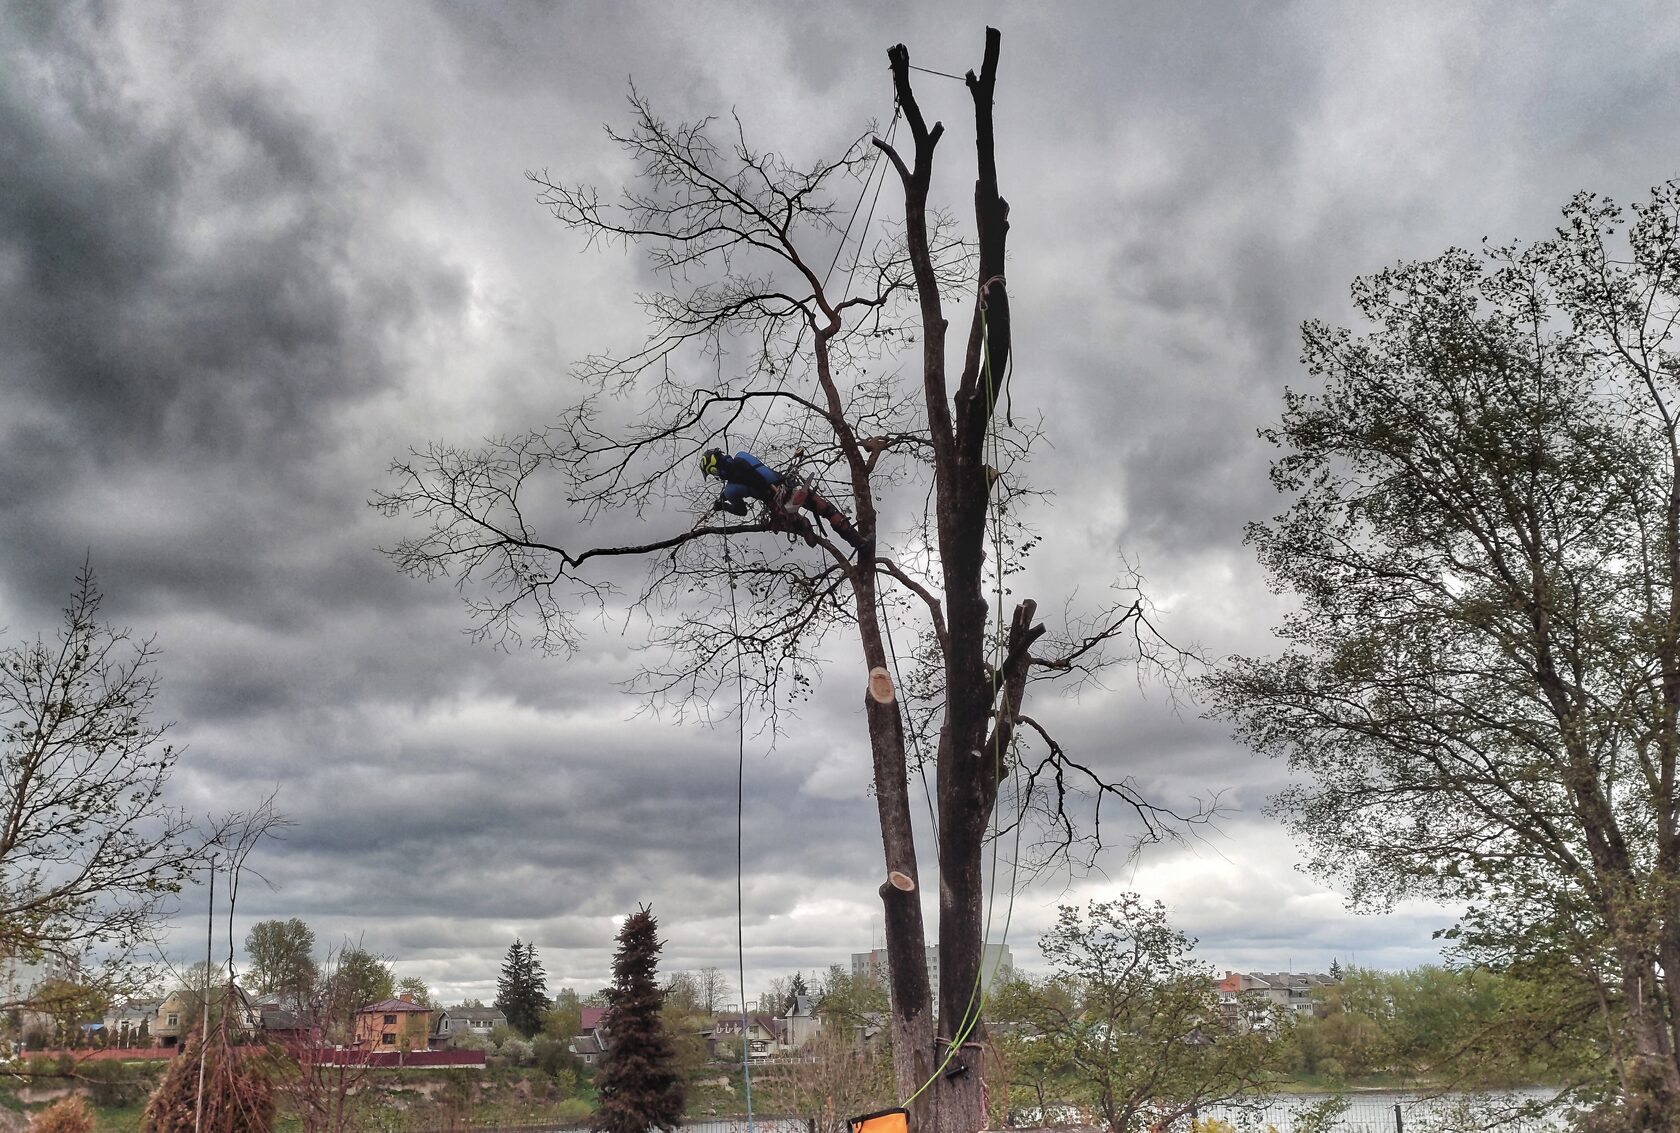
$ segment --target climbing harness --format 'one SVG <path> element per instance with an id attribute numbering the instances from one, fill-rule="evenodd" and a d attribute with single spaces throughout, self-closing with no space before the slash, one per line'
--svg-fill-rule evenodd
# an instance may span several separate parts
<path id="1" fill-rule="evenodd" d="M 811 546 L 816 546 L 823 522 L 856 551 L 862 551 L 864 542 L 849 519 L 829 501 L 814 490 L 804 478 L 783 475 L 760 461 L 748 451 L 739 451 L 732 458 L 716 448 L 702 454 L 700 462 L 703 473 L 724 479 L 725 485 L 713 507 L 737 515 L 746 515 L 749 501 L 755 499 L 765 504 L 770 530 L 801 537 Z M 810 512 L 815 519 L 816 529 L 799 513 L 803 510 Z"/>

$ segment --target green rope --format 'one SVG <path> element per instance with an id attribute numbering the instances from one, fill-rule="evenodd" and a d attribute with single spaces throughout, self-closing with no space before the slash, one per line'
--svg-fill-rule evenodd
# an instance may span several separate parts
<path id="1" fill-rule="evenodd" d="M 992 867 L 987 902 L 987 913 L 975 981 L 960 1024 L 948 1042 L 945 1056 L 927 1080 L 902 1103 L 907 1108 L 942 1075 L 982 1019 L 985 1002 L 985 950 L 990 939 L 998 876 L 998 799 L 994 797 L 992 812 Z M 1002 638 L 1003 608 L 1003 537 L 1001 527 L 1001 510 L 988 482 L 988 510 L 991 516 L 994 571 L 994 615 L 997 631 L 993 637 L 994 679 L 1000 678 L 1004 654 Z M 988 400 L 987 455 L 994 470 L 1000 463 L 995 407 L 996 395 L 986 313 L 985 292 L 993 280 L 982 283 L 978 312 L 982 335 L 982 366 Z M 995 781 L 1002 785 L 1003 756 L 994 727 L 993 750 Z M 1005 940 L 1011 923 L 1017 877 L 1013 873 L 1003 929 Z M 996 719 L 1000 720 L 1015 709 L 1005 699 L 997 705 Z M 1018 872 L 1020 819 L 1016 819 L 1016 849 L 1011 869 Z M 1012 765 L 1017 736 L 1012 732 L 1009 749 Z M 994 978 L 998 967 L 991 968 Z"/>

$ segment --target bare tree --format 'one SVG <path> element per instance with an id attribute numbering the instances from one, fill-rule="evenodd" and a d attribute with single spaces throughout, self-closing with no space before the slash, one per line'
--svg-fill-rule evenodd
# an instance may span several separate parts
<path id="1" fill-rule="evenodd" d="M 733 986 L 728 977 L 718 968 L 713 966 L 698 970 L 695 974 L 701 1008 L 706 1015 L 714 1015 L 728 1005 Z"/>
<path id="2" fill-rule="evenodd" d="M 1026 599 L 1003 611 L 1003 581 L 1034 541 L 1020 513 L 1034 499 L 1020 468 L 1037 426 L 1014 427 L 996 414 L 1011 355 L 1009 292 L 1003 273 L 1008 209 L 999 192 L 991 115 L 1001 37 L 989 29 L 980 74 L 968 73 L 977 137 L 975 242 L 961 240 L 954 220 L 928 205 L 928 187 L 943 126 L 923 118 L 902 44 L 889 50 L 894 98 L 912 139 L 907 154 L 895 146 L 899 114 L 883 136 L 861 136 L 837 159 L 803 165 L 748 143 L 740 120 L 667 123 L 632 89 L 633 126 L 608 133 L 637 163 L 637 180 L 617 197 L 531 173 L 557 219 L 593 242 L 641 245 L 669 288 L 642 298 L 653 329 L 638 350 L 589 357 L 576 370 L 581 393 L 551 426 L 470 449 L 435 443 L 392 464 L 396 485 L 373 500 L 385 513 L 424 519 L 427 529 L 389 549 L 400 570 L 422 577 L 452 576 L 466 597 L 478 636 L 569 652 L 580 644 L 584 615 L 645 617 L 651 652 L 635 688 L 658 707 L 704 713 L 718 691 L 738 681 L 771 723 L 817 673 L 819 646 L 835 631 L 856 635 L 885 864 L 883 885 L 896 1083 L 924 1130 L 973 1131 L 982 1121 L 977 1051 L 984 884 L 982 850 L 991 834 L 1038 821 L 1035 865 L 1059 856 L 1084 858 L 1101 846 L 1104 805 L 1125 807 L 1151 839 L 1171 831 L 1175 819 L 1071 757 L 1044 722 L 1022 713 L 1028 685 L 1045 678 L 1087 679 L 1118 659 L 1170 660 L 1130 579 L 1110 606 L 1052 635 Z M 844 505 L 859 532 L 856 557 L 801 512 L 773 504 L 740 524 L 707 519 L 649 537 L 637 528 L 672 507 L 702 504 L 694 459 L 712 446 L 753 448 L 786 476 Z M 930 763 L 935 771 L 941 984 L 936 1004 L 927 972 L 918 851 L 912 829 L 911 773 Z M 871 243 L 864 206 L 875 171 L 900 183 L 905 211 L 887 239 Z M 965 293 L 970 325 L 954 389 L 948 377 L 945 302 Z M 580 544 L 544 532 L 560 495 L 598 541 Z M 919 663 L 912 680 L 896 679 L 895 628 Z M 639 589 L 627 589 L 612 564 L 642 560 L 650 571 Z M 899 365 L 920 362 L 920 381 L 901 381 Z M 1012 817 L 993 821 L 1003 792 Z"/>
<path id="3" fill-rule="evenodd" d="M 241 887 L 247 874 L 266 882 L 249 861 L 264 839 L 278 836 L 292 823 L 276 810 L 272 793 L 251 809 L 234 812 L 214 821 L 216 852 L 209 862 L 210 915 L 207 919 L 207 957 L 195 981 L 201 990 L 199 1033 L 187 1040 L 187 1050 L 176 1059 L 141 1116 L 143 1133 L 265 1133 L 272 1128 L 275 1108 L 269 1061 L 249 1039 L 258 1022 L 236 981 L 234 920 Z M 219 872 L 226 878 L 226 948 L 219 1010 L 213 1013 L 210 981 L 214 972 L 214 883 Z"/>
<path id="4" fill-rule="evenodd" d="M 276 1053 L 279 1065 L 273 1084 L 281 1106 L 305 1133 L 343 1133 L 358 1126 L 361 1115 L 355 1103 L 356 1094 L 374 1068 L 369 1051 L 345 1045 L 351 1036 L 342 1021 L 360 1007 L 358 980 L 343 968 L 347 957 L 354 968 L 367 953 L 348 943 L 329 950 L 320 967 L 321 978 L 310 987 L 307 999 L 288 1026 L 277 1030 Z"/>
<path id="5" fill-rule="evenodd" d="M 176 752 L 162 741 L 168 726 L 152 718 L 158 686 L 156 644 L 100 621 L 101 595 L 90 567 L 82 568 L 56 640 L 37 638 L 0 649 L 0 904 L 0 958 L 48 959 L 57 970 L 76 972 L 78 981 L 117 995 L 133 982 L 125 962 L 169 910 L 168 902 L 207 853 L 206 841 L 184 813 L 166 804 L 165 791 Z M 98 974 L 83 964 L 98 950 L 108 962 Z M 18 1006 L 0 992 L 0 1008 Z"/>
<path id="6" fill-rule="evenodd" d="M 890 1061 L 882 1049 L 857 1043 L 850 1034 L 833 1031 L 815 1035 L 801 1059 L 767 1068 L 755 1077 L 755 1088 L 761 1090 L 769 1111 L 810 1115 L 817 1133 L 847 1133 L 849 1117 L 881 1108 L 883 1098 L 891 1097 L 894 1086 Z"/>

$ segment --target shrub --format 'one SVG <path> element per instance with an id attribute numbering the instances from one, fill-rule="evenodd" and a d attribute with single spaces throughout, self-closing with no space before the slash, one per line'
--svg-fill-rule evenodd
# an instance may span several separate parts
<path id="1" fill-rule="evenodd" d="M 271 1085 L 259 1055 L 213 1041 L 207 1051 L 204 1068 L 204 1110 L 202 1123 L 197 1121 L 199 1069 L 197 1041 L 173 1059 L 162 1083 L 148 1102 L 141 1121 L 141 1133 L 271 1133 L 276 1108 Z"/>
<path id="2" fill-rule="evenodd" d="M 593 1112 L 591 1105 L 582 1098 L 568 1098 L 556 1104 L 552 1111 L 554 1118 L 558 1121 L 582 1120 L 591 1116 Z"/>
<path id="3" fill-rule="evenodd" d="M 89 1098 L 96 1107 L 103 1109 L 127 1107 L 145 1101 L 151 1085 L 146 1076 L 114 1061 L 90 1061 L 80 1067 L 80 1076 L 87 1082 Z"/>
<path id="4" fill-rule="evenodd" d="M 94 1126 L 94 1118 L 84 1098 L 79 1095 L 70 1095 L 59 1100 L 36 1115 L 29 1125 L 30 1133 L 92 1133 Z"/>
<path id="5" fill-rule="evenodd" d="M 501 1043 L 496 1052 L 507 1066 L 514 1067 L 523 1067 L 531 1065 L 533 1060 L 532 1044 L 517 1038 L 509 1038 Z"/>
<path id="6" fill-rule="evenodd" d="M 576 1056 L 570 1052 L 568 1040 L 545 1035 L 537 1037 L 532 1043 L 533 1064 L 545 1074 L 558 1078 L 565 1072 L 571 1072 L 579 1062 Z"/>

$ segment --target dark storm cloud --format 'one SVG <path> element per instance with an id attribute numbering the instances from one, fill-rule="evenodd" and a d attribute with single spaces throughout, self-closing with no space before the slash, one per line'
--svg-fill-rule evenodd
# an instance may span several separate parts
<path id="1" fill-rule="evenodd" d="M 96 566 L 123 576 L 117 599 L 139 604 L 151 587 L 210 603 L 247 602 L 244 613 L 282 624 L 302 609 L 292 581 L 310 566 L 282 533 L 317 526 L 319 517 L 345 505 L 333 467 L 340 415 L 396 379 L 385 344 L 415 325 L 461 304 L 461 281 L 451 266 L 417 258 L 398 240 L 360 229 L 345 186 L 352 178 L 335 141 L 291 109 L 284 94 L 228 68 L 186 59 L 161 83 L 124 55 L 115 17 L 93 6 L 23 5 L 33 18 L 14 23 L 0 80 L 0 258 L 7 282 L 0 299 L 0 359 L 10 386 L 0 456 L 6 520 L 14 547 L 31 547 L 10 564 L 28 580 L 20 598 L 55 600 L 71 563 L 90 550 Z M 312 591 L 349 595 L 337 584 Z"/>
<path id="2" fill-rule="evenodd" d="M 891 115 L 884 49 L 902 40 L 918 64 L 959 72 L 978 65 L 986 17 L 1004 29 L 998 144 L 1012 220 L 1016 416 L 1044 420 L 1051 439 L 1029 471 L 1058 498 L 1033 518 L 1046 544 L 1016 581 L 1048 611 L 1100 601 L 1125 552 L 1141 564 L 1167 629 L 1218 653 L 1259 648 L 1278 609 L 1239 542 L 1242 522 L 1275 512 L 1255 428 L 1275 417 L 1305 316 L 1344 320 L 1353 275 L 1483 235 L 1541 235 L 1569 191 L 1594 185 L 1628 197 L 1678 164 L 1648 128 L 1675 100 L 1675 44 L 1657 8 L 1562 5 L 1531 21 L 1458 6 L 1150 4 L 991 9 L 639 4 L 236 5 L 180 12 L 139 4 L 11 5 L 0 45 L 0 625 L 49 628 L 75 566 L 90 552 L 118 621 L 158 635 L 173 735 L 187 747 L 174 786 L 195 814 L 246 804 L 277 785 L 295 828 L 263 857 L 277 890 L 247 889 L 238 921 L 302 915 L 326 943 L 358 939 L 454 995 L 485 992 L 513 935 L 539 942 L 555 986 L 603 981 L 616 917 L 646 900 L 663 916 L 669 966 L 735 966 L 735 738 L 726 703 L 708 707 L 717 729 L 636 715 L 623 691 L 644 625 L 615 603 L 572 659 L 472 646 L 452 588 L 398 577 L 376 551 L 410 531 L 364 507 L 391 456 L 434 438 L 464 444 L 546 423 L 570 397 L 569 362 L 641 339 L 633 293 L 653 280 L 636 254 L 582 250 L 533 200 L 526 167 L 611 188 L 629 172 L 599 123 L 624 123 L 628 76 L 672 119 L 739 111 L 753 140 L 804 162 Z M 1206 842 L 1111 856 L 1090 877 L 1056 877 L 1017 900 L 1011 942 L 1025 963 L 1058 898 L 1101 895 L 1124 883 L 1175 895 L 1175 914 L 1231 965 L 1280 967 L 1302 951 L 1424 959 L 1432 910 L 1350 923 L 1335 898 L 1296 875 L 1285 836 L 1255 813 L 1284 771 L 1232 747 L 1221 729 L 1122 671 L 1073 700 L 1035 689 L 1034 710 L 1078 754 L 1172 806 L 1220 789 L 1238 812 Z M 749 729 L 742 856 L 748 982 L 840 961 L 874 943 L 880 860 L 855 656 L 838 640 L 828 681 L 775 746 Z M 962 217 L 971 191 L 969 97 L 958 82 L 917 73 L 924 108 L 947 124 L 933 196 Z M 599 541 L 685 528 L 704 488 L 674 476 L 668 513 L 616 518 L 581 533 Z M 533 500 L 554 542 L 578 536 L 570 510 Z M 876 226 L 896 212 L 889 185 Z"/>
<path id="3" fill-rule="evenodd" d="M 165 125 L 150 121 L 150 108 L 132 103 L 121 61 L 56 56 L 50 70 L 25 47 L 8 71 L 0 133 L 20 143 L 10 162 L 0 226 L 16 274 L 3 317 L 15 373 L 39 398 L 51 400 L 63 429 L 106 462 L 165 443 L 182 455 L 264 454 L 273 445 L 309 445 L 313 423 L 338 398 L 355 399 L 386 378 L 361 328 L 413 317 L 421 302 L 408 283 L 359 277 L 355 295 L 347 290 L 348 221 L 327 192 L 331 145 L 290 116 L 269 92 L 214 82 L 186 91 Z M 67 37 L 95 35 L 90 27 L 56 28 L 36 52 L 49 51 Z M 44 70 L 51 77 L 27 84 L 18 80 Z"/>

